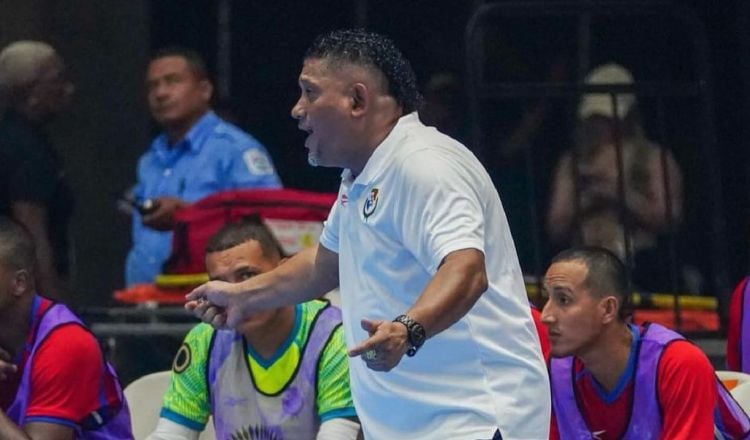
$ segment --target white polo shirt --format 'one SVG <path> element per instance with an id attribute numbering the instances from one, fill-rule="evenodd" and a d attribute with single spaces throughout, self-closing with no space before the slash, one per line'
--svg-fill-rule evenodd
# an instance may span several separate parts
<path id="1" fill-rule="evenodd" d="M 419 439 L 430 440 L 490 439 L 498 427 L 504 439 L 540 440 L 548 438 L 550 407 L 550 388 L 509 227 L 497 192 L 480 162 L 460 143 L 420 123 L 416 112 L 402 117 L 387 138 L 377 147 L 360 175 L 353 180 L 350 170 L 344 170 L 340 192 L 321 235 L 320 244 L 339 254 L 340 289 L 347 346 L 352 347 L 369 336 L 359 327 L 361 318 L 391 320 L 413 306 L 443 259 L 450 252 L 471 247 L 484 252 L 490 286 L 467 315 L 446 330 L 428 340 L 413 359 L 405 356 L 397 367 L 386 373 L 369 370 L 361 359 L 353 359 L 350 366 L 352 394 L 367 440 Z"/>

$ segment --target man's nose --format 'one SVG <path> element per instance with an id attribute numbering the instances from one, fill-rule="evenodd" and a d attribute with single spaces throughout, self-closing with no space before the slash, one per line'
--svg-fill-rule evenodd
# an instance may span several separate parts
<path id="1" fill-rule="evenodd" d="M 166 85 L 162 84 L 158 84 L 153 87 L 153 88 L 150 93 L 152 97 L 158 100 L 161 100 L 168 96 L 169 92 L 169 88 Z"/>
<path id="2" fill-rule="evenodd" d="M 540 319 L 543 324 L 549 324 L 553 322 L 554 322 L 554 317 L 551 308 L 550 303 L 552 303 L 548 300 L 545 304 L 541 311 Z"/>
<path id="3" fill-rule="evenodd" d="M 304 114 L 301 104 L 299 99 L 294 105 L 291 110 L 291 117 L 298 120 L 302 118 Z"/>

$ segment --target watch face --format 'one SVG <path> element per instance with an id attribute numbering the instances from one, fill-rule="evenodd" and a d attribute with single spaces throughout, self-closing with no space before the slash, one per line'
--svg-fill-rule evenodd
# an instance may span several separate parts
<path id="1" fill-rule="evenodd" d="M 412 344 L 418 347 L 424 343 L 425 337 L 425 329 L 419 324 L 415 324 L 410 330 L 410 335 L 412 340 Z"/>
<path id="2" fill-rule="evenodd" d="M 406 326 L 409 343 L 412 347 L 407 354 L 412 357 L 416 352 L 418 348 L 422 346 L 426 338 L 426 333 L 423 326 L 406 315 L 400 315 L 393 321 L 399 322 Z"/>

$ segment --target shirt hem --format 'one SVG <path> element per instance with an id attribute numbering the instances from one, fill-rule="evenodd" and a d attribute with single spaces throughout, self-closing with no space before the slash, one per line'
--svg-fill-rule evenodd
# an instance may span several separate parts
<path id="1" fill-rule="evenodd" d="M 347 408 L 342 408 L 328 411 L 320 415 L 321 422 L 325 422 L 332 419 L 337 418 L 356 417 L 356 412 L 354 407 L 349 407 Z"/>
<path id="2" fill-rule="evenodd" d="M 24 424 L 33 423 L 38 423 L 38 422 L 55 424 L 67 426 L 75 429 L 79 427 L 79 425 L 71 420 L 50 416 L 29 416 L 24 419 Z"/>
<path id="3" fill-rule="evenodd" d="M 188 428 L 200 432 L 204 430 L 206 423 L 199 423 L 171 410 L 166 408 L 162 408 L 160 412 L 160 417 L 161 417 Z"/>

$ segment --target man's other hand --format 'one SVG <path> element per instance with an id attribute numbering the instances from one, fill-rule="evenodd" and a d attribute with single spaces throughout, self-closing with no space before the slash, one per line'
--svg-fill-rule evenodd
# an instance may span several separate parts
<path id="1" fill-rule="evenodd" d="M 155 205 L 155 209 L 142 217 L 143 224 L 153 229 L 161 231 L 169 231 L 173 229 L 174 225 L 174 220 L 173 215 L 175 211 L 188 205 L 188 203 L 178 198 L 172 197 L 160 197 L 152 199 Z"/>

